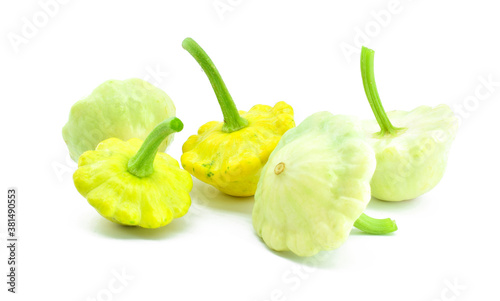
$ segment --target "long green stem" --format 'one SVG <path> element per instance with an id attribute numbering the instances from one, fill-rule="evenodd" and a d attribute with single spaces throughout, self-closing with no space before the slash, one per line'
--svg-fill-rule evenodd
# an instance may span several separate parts
<path id="1" fill-rule="evenodd" d="M 129 159 L 128 166 L 128 171 L 132 174 L 138 177 L 146 177 L 150 175 L 154 172 L 153 163 L 159 146 L 164 139 L 171 134 L 183 130 L 183 124 L 181 120 L 175 117 L 173 117 L 163 121 L 155 127 L 147 137 L 138 151 L 133 157 Z"/>
<path id="2" fill-rule="evenodd" d="M 191 38 L 185 38 L 181 46 L 191 54 L 202 68 L 209 79 L 217 98 L 223 114 L 224 120 L 223 131 L 228 133 L 236 131 L 248 126 L 248 121 L 240 116 L 233 100 L 220 74 L 210 58 L 202 48 Z"/>
<path id="3" fill-rule="evenodd" d="M 374 70 L 374 56 L 375 52 L 372 50 L 363 46 L 361 53 L 361 63 L 360 63 L 364 89 L 366 95 L 376 119 L 381 129 L 380 134 L 383 135 L 389 134 L 394 136 L 401 128 L 394 127 L 390 121 L 382 105 L 378 92 L 375 81 Z"/>
<path id="4" fill-rule="evenodd" d="M 395 221 L 389 218 L 383 219 L 376 219 L 369 216 L 363 213 L 356 221 L 353 226 L 364 232 L 371 234 L 379 235 L 382 234 L 386 234 L 394 232 L 398 229 Z"/>

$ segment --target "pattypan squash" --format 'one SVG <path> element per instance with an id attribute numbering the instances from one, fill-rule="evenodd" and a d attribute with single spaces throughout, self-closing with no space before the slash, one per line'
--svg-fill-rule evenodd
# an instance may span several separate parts
<path id="1" fill-rule="evenodd" d="M 211 60 L 202 48 L 192 38 L 188 38 L 183 41 L 182 45 L 196 60 L 205 72 L 211 83 L 216 95 L 224 117 L 224 122 L 211 121 L 200 127 L 197 135 L 192 135 L 183 145 L 182 165 L 187 171 L 200 180 L 213 186 L 225 193 L 234 196 L 252 196 L 255 192 L 262 167 L 267 161 L 270 154 L 286 131 L 295 126 L 292 107 L 284 102 L 279 102 L 273 107 L 265 105 L 256 105 L 247 112 L 238 111 L 230 94 L 218 71 Z"/>
<path id="2" fill-rule="evenodd" d="M 157 228 L 168 224 L 175 218 L 183 216 L 189 209 L 191 202 L 189 194 L 192 188 L 192 179 L 189 173 L 179 167 L 179 163 L 167 154 L 162 152 L 157 152 L 158 147 L 167 136 L 183 129 L 183 124 L 178 118 L 174 117 L 161 122 L 149 135 L 143 143 L 140 139 L 135 138 L 125 141 L 115 138 L 110 138 L 101 142 L 94 151 L 87 151 L 78 159 L 78 167 L 73 177 L 76 188 L 101 215 L 111 221 L 124 225 L 148 228 Z"/>
<path id="3" fill-rule="evenodd" d="M 164 91 L 141 79 L 129 79 L 124 81 L 116 80 L 109 80 L 100 85 L 87 97 L 75 103 L 70 110 L 69 119 L 63 129 L 63 138 L 67 145 L 71 157 L 76 163 L 81 154 L 89 150 L 93 150 L 102 141 L 108 138 L 118 138 L 124 140 L 135 138 L 145 139 L 148 134 L 157 124 L 170 117 L 174 117 L 176 112 L 174 104 L 170 98 Z M 164 151 L 174 138 L 171 134 L 159 147 L 160 151 Z"/>
<path id="4" fill-rule="evenodd" d="M 403 111 L 397 111 L 385 112 L 378 94 L 374 76 L 374 51 L 363 46 L 361 56 L 361 70 L 364 88 L 367 97 L 376 119 L 364 122 L 364 129 L 376 153 L 377 165 L 371 184 L 372 195 L 378 199 L 388 201 L 399 201 L 412 199 L 421 195 L 435 187 L 443 176 L 447 163 L 448 153 L 457 131 L 458 125 L 458 120 L 449 106 L 443 104 L 432 108 L 428 106 L 421 106 L 409 112 Z"/>
<path id="5" fill-rule="evenodd" d="M 300 125 L 284 134 L 262 171 L 255 196 L 255 203 L 252 215 L 253 225 L 257 233 L 270 248 L 277 251 L 291 251 L 300 256 L 311 256 L 322 250 L 332 250 L 345 243 L 353 225 L 363 231 L 373 234 L 384 234 L 397 230 L 395 222 L 389 219 L 375 219 L 362 214 L 370 200 L 370 180 L 375 169 L 376 161 L 374 152 L 364 136 L 360 121 L 354 117 L 332 114 L 328 112 L 319 112 L 308 117 Z"/>

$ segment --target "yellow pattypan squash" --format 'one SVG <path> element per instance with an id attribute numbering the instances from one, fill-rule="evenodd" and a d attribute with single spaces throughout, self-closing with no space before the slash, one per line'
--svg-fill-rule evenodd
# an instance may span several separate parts
<path id="1" fill-rule="evenodd" d="M 189 193 L 192 188 L 192 180 L 190 174 L 179 167 L 179 163 L 167 154 L 161 152 L 157 153 L 158 147 L 168 135 L 182 130 L 183 124 L 179 119 L 174 117 L 166 120 L 158 125 L 143 142 L 136 138 L 125 141 L 115 138 L 110 138 L 101 142 L 94 151 L 88 151 L 82 154 L 78 161 L 78 168 L 73 177 L 76 188 L 101 215 L 109 220 L 123 225 L 138 226 L 145 228 L 157 228 L 168 224 L 174 219 L 182 216 L 187 213 L 191 203 Z"/>
<path id="2" fill-rule="evenodd" d="M 194 40 L 188 38 L 183 41 L 183 47 L 196 59 L 207 75 L 217 96 L 224 118 L 224 122 L 212 121 L 205 124 L 199 129 L 198 134 L 190 137 L 183 146 L 182 165 L 187 171 L 200 180 L 213 186 L 227 194 L 235 196 L 251 196 L 255 194 L 261 170 L 266 163 L 270 154 L 274 149 L 285 132 L 295 126 L 292 107 L 284 102 L 279 102 L 273 107 L 265 105 L 256 105 L 247 112 L 238 111 L 219 73 L 206 53 Z"/>

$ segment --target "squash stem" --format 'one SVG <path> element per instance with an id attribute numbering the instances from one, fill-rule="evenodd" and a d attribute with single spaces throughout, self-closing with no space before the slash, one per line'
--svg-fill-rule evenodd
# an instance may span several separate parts
<path id="1" fill-rule="evenodd" d="M 236 131 L 248 126 L 248 121 L 239 115 L 237 108 L 220 74 L 212 61 L 205 51 L 191 38 L 186 38 L 182 43 L 182 47 L 189 52 L 203 69 L 209 80 L 216 95 L 224 117 L 224 124 L 222 128 L 222 131 L 229 133 Z"/>
<path id="2" fill-rule="evenodd" d="M 173 117 L 163 121 L 156 126 L 147 137 L 138 151 L 128 162 L 128 172 L 140 178 L 150 176 L 154 171 L 153 164 L 160 144 L 166 137 L 173 133 L 181 131 L 183 128 L 183 124 L 181 120 L 175 117 Z"/>
<path id="3" fill-rule="evenodd" d="M 373 234 L 378 235 L 391 233 L 396 231 L 398 228 L 395 221 L 389 218 L 383 219 L 377 219 L 370 217 L 362 212 L 362 215 L 355 221 L 354 226 L 360 230 L 369 234 Z"/>
<path id="4" fill-rule="evenodd" d="M 363 46 L 362 48 L 360 64 L 363 83 L 364 88 L 366 96 L 381 130 L 379 133 L 381 135 L 387 135 L 385 134 L 395 135 L 402 128 L 398 128 L 392 125 L 384 109 L 379 96 L 375 80 L 374 71 L 374 56 L 375 52 L 373 50 Z"/>

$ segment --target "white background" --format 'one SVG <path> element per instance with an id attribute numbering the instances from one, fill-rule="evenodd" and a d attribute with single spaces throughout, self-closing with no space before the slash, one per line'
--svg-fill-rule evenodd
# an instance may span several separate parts
<path id="1" fill-rule="evenodd" d="M 388 1 L 295 1 L 221 0 L 218 5 L 229 4 L 232 9 L 219 15 L 212 1 L 69 1 L 44 21 L 41 5 L 33 0 L 0 2 L 0 128 L 1 134 L 0 177 L 2 201 L 0 208 L 2 242 L 6 233 L 6 188 L 13 185 L 19 188 L 19 295 L 6 294 L 7 249 L 0 248 L 2 300 L 18 300 L 225 300 L 499 300 L 500 260 L 498 221 L 500 176 L 499 141 L 500 22 L 497 1 Z M 71 177 L 76 165 L 70 161 L 61 133 L 71 106 L 107 79 L 145 78 L 165 90 L 174 101 L 185 128 L 175 139 L 168 152 L 179 160 L 182 143 L 205 122 L 222 118 L 209 82 L 192 57 L 180 45 L 188 35 L 197 40 L 214 60 L 240 109 L 247 110 L 254 104 L 273 104 L 282 99 L 294 107 L 297 124 L 312 113 L 323 110 L 372 118 L 362 87 L 358 54 L 346 54 L 341 50 L 349 45 L 359 49 L 360 43 L 376 50 L 375 72 L 380 94 L 386 108 L 409 110 L 420 105 L 447 104 L 462 112 L 462 124 L 450 153 L 448 169 L 440 184 L 432 191 L 412 201 L 389 203 L 373 200 L 366 211 L 374 217 L 393 217 L 401 228 L 396 234 L 382 237 L 364 235 L 355 230 L 342 248 L 305 260 L 291 255 L 272 252 L 257 238 L 250 222 L 253 198 L 237 199 L 225 196 L 195 179 L 192 193 L 193 205 L 188 215 L 158 230 L 119 227 L 103 219 L 74 188 Z M 39 30 L 16 48 L 8 38 L 22 33 L 24 18 L 31 20 L 38 15 Z M 107 287 L 123 269 L 130 277 L 119 291 L 107 296 Z M 497 82 L 496 87 L 485 87 L 482 81 L 489 78 Z M 157 68 L 163 73 L 156 79 L 149 74 Z M 476 89 L 486 95 L 477 100 Z"/>

